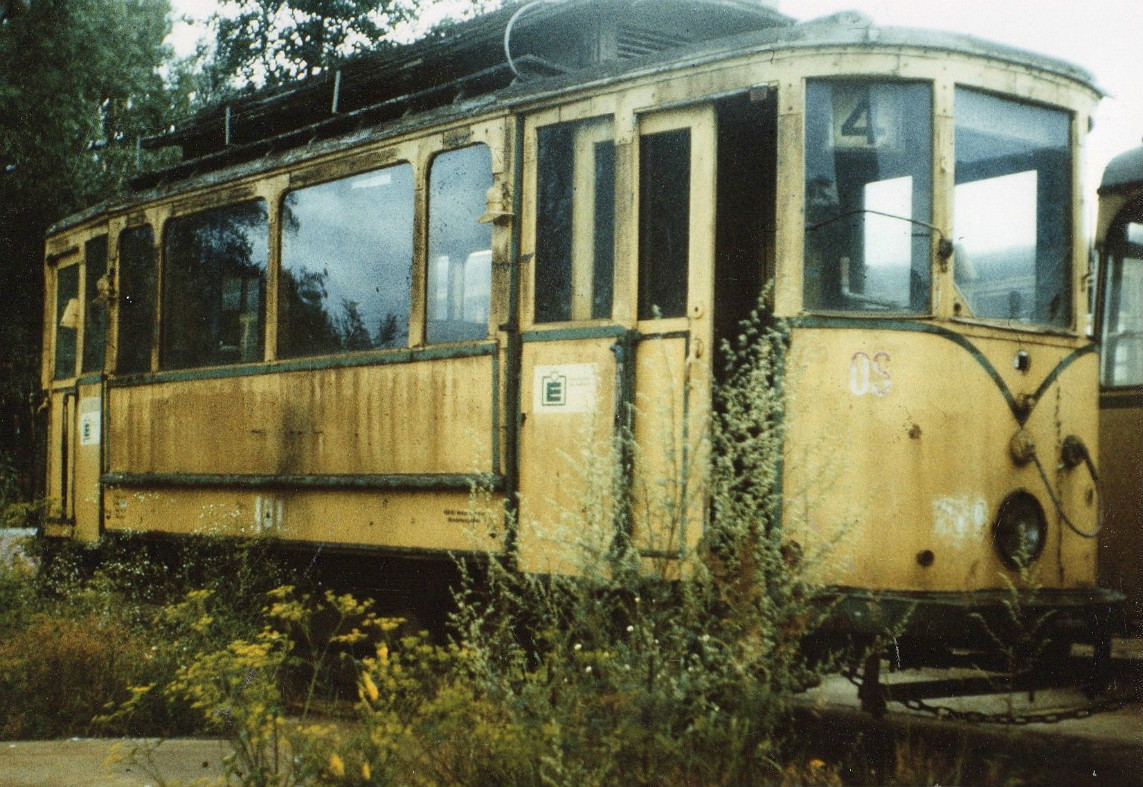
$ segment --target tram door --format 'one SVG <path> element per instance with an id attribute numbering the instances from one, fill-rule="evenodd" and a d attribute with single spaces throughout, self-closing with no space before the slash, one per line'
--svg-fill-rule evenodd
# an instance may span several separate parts
<path id="1" fill-rule="evenodd" d="M 646 558 L 675 558 L 700 538 L 705 504 L 701 476 L 709 402 L 709 355 L 712 338 L 712 272 L 714 252 L 715 128 L 713 109 L 709 106 L 637 115 L 623 132 L 611 117 L 564 120 L 556 113 L 532 119 L 525 139 L 525 182 L 536 199 L 524 219 L 523 317 L 520 412 L 518 555 L 522 569 L 540 572 L 576 572 L 581 555 L 610 550 L 617 536 L 628 537 Z"/>
<path id="2" fill-rule="evenodd" d="M 78 539 L 93 540 L 99 536 L 101 512 L 99 478 L 102 466 L 102 380 L 107 322 L 107 299 L 108 235 L 100 235 L 88 240 L 83 246 L 82 258 L 61 260 L 56 270 L 54 324 L 53 382 L 50 395 L 51 425 L 48 436 L 48 496 L 54 502 L 49 524 L 71 528 Z"/>

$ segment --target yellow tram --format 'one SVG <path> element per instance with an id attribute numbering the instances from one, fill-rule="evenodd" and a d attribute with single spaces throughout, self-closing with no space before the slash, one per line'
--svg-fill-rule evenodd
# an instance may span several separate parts
<path id="1" fill-rule="evenodd" d="M 1119 595 L 1097 587 L 1095 478 L 1099 357 L 1086 334 L 1088 261 L 1082 224 L 1080 159 L 1098 92 L 1087 73 L 1069 64 L 960 35 L 880 27 L 858 13 L 799 23 L 754 0 L 570 0 L 514 5 L 453 28 L 448 36 L 347 63 L 338 71 L 207 111 L 143 144 L 182 147 L 183 163 L 138 177 L 130 194 L 62 221 L 47 236 L 43 382 L 48 402 L 47 494 L 56 502 L 45 534 L 88 541 L 124 531 L 178 536 L 209 532 L 428 561 L 475 553 L 508 554 L 522 572 L 564 571 L 568 559 L 549 527 L 585 495 L 582 457 L 604 452 L 631 405 L 639 445 L 667 438 L 692 460 L 702 455 L 720 346 L 768 288 L 772 313 L 789 324 L 782 525 L 807 548 L 841 537 L 826 581 L 841 592 L 838 619 L 851 630 L 875 634 L 907 619 L 908 635 L 952 644 L 982 636 L 975 613 L 1003 615 L 1011 583 L 1034 569 L 1036 610 L 1052 609 L 1044 635 L 1069 641 L 1105 638 Z M 645 556 L 684 557 L 700 540 L 707 514 L 700 493 L 678 531 L 632 533 Z M 486 487 L 511 516 L 474 528 L 472 486 Z M 651 479 L 665 468 L 649 460 L 638 472 Z"/>
<path id="2" fill-rule="evenodd" d="M 1143 146 L 1121 154 L 1106 166 L 1099 191 L 1099 213 L 1095 237 L 1100 269 L 1095 320 L 1101 345 L 1100 402 L 1100 471 L 1102 475 L 1103 519 L 1100 543 L 1099 572 L 1101 583 L 1124 592 L 1128 600 L 1128 621 L 1136 633 L 1143 629 L 1143 578 L 1139 569 L 1143 558 Z"/>

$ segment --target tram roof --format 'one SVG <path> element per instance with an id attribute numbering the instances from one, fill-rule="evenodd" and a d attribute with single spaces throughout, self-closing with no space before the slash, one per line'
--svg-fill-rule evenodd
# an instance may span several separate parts
<path id="1" fill-rule="evenodd" d="M 1118 155 L 1109 162 L 1104 171 L 1098 192 L 1102 194 L 1117 190 L 1124 187 L 1137 186 L 1143 182 L 1143 145 Z"/>
<path id="2" fill-rule="evenodd" d="M 576 71 L 611 59 L 627 59 L 742 32 L 794 24 L 764 0 L 541 0 L 513 3 L 473 19 L 452 24 L 410 45 L 383 47 L 373 53 L 361 55 L 288 86 L 266 89 L 202 110 L 174 129 L 142 140 L 145 147 L 182 146 L 187 159 L 209 154 L 225 146 L 224 127 L 229 109 L 231 140 L 251 141 L 329 117 L 390 102 L 403 104 L 403 109 L 434 103 L 429 91 L 479 93 L 503 88 L 517 78 L 517 69 L 524 79 Z M 505 32 L 511 24 L 512 63 L 505 57 Z M 338 93 L 336 111 L 332 111 L 334 91 Z"/>
<path id="3" fill-rule="evenodd" d="M 183 162 L 133 179 L 132 194 L 67 218 L 49 231 L 54 232 L 82 223 L 103 211 L 186 189 L 203 187 L 333 151 L 350 144 L 365 143 L 489 109 L 524 105 L 570 90 L 741 55 L 829 47 L 909 48 L 979 55 L 1054 73 L 1095 89 L 1090 72 L 1064 61 L 961 34 L 929 30 L 878 27 L 864 14 L 848 11 L 800 24 L 761 0 L 558 0 L 554 2 L 518 3 L 448 28 L 446 34 L 352 59 L 340 67 L 281 89 L 261 91 L 203 111 L 169 131 L 143 140 L 147 148 L 181 146 Z M 504 37 L 511 26 L 510 63 L 505 55 Z"/>

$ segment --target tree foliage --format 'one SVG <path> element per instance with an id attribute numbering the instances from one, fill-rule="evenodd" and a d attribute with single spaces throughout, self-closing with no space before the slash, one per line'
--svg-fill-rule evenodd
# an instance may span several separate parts
<path id="1" fill-rule="evenodd" d="M 209 20 L 214 33 L 215 46 L 206 69 L 212 88 L 220 94 L 237 88 L 261 86 L 275 87 L 319 72 L 339 59 L 386 46 L 391 30 L 414 19 L 419 0 L 221 0 L 219 10 Z"/>
<path id="2" fill-rule="evenodd" d="M 437 0 L 219 0 L 219 9 L 209 20 L 213 41 L 200 53 L 207 101 L 221 99 L 236 92 L 263 87 L 273 88 L 316 74 L 347 58 L 404 43 L 427 34 L 434 17 L 443 25 L 494 9 L 502 0 L 470 0 L 448 3 Z"/>
<path id="3" fill-rule="evenodd" d="M 20 453 L 23 466 L 34 439 L 29 427 L 32 398 L 38 386 L 43 236 L 51 223 L 116 191 L 137 168 L 135 138 L 161 128 L 176 109 L 175 95 L 160 68 L 171 55 L 163 42 L 169 31 L 169 0 L 39 0 L 19 4 L 19 13 L 11 13 L 0 24 L 0 279 L 5 285 L 5 307 L 0 314 L 0 449 Z"/>

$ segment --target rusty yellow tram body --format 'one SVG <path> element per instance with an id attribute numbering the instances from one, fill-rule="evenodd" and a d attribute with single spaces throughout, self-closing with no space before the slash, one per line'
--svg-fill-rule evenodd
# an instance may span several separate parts
<path id="1" fill-rule="evenodd" d="M 1098 451 L 1098 353 L 1086 334 L 1088 261 L 1082 224 L 1080 160 L 1098 90 L 1072 65 L 958 35 L 884 28 L 855 13 L 800 24 L 751 0 L 569 0 L 510 7 L 456 27 L 447 38 L 348 63 L 339 71 L 207 112 L 143 144 L 183 147 L 183 163 L 138 177 L 130 194 L 63 221 L 47 237 L 43 383 L 49 407 L 47 493 L 56 503 L 46 534 L 89 541 L 113 533 L 268 535 L 287 543 L 431 561 L 455 554 L 508 554 L 521 571 L 546 573 L 568 568 L 551 523 L 582 505 L 591 465 L 634 404 L 634 437 L 645 448 L 667 440 L 690 468 L 701 464 L 720 340 L 732 337 L 769 282 L 773 313 L 790 325 L 782 525 L 807 549 L 837 540 L 825 581 L 841 591 L 840 625 L 869 635 L 907 618 L 909 635 L 953 644 L 984 636 L 974 613 L 1003 615 L 1012 583 L 1034 570 L 1036 610 L 1051 610 L 1044 636 L 1088 641 L 1106 636 L 1117 595 L 1096 586 L 1097 494 L 1088 461 Z M 643 554 L 670 559 L 696 547 L 708 514 L 699 493 L 679 529 L 663 534 L 650 525 L 631 534 Z M 473 527 L 472 486 L 489 487 L 504 524 Z M 650 487 L 668 460 L 645 459 L 634 482 Z"/>
<path id="2" fill-rule="evenodd" d="M 1143 513 L 1143 146 L 1118 155 L 1106 168 L 1100 185 L 1096 245 L 1100 260 L 1095 320 L 1101 345 L 1100 402 L 1100 462 L 1104 503 L 1099 562 L 1100 583 L 1126 593 L 1129 624 L 1137 634 L 1143 627 Z"/>

